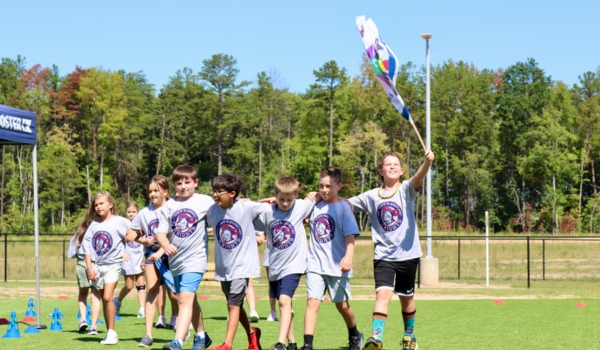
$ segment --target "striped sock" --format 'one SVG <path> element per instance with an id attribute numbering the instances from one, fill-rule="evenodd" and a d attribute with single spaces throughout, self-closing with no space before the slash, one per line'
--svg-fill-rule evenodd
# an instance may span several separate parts
<path id="1" fill-rule="evenodd" d="M 387 318 L 387 314 L 376 312 L 374 312 L 372 316 L 372 337 L 377 340 L 382 341 L 383 334 Z"/>

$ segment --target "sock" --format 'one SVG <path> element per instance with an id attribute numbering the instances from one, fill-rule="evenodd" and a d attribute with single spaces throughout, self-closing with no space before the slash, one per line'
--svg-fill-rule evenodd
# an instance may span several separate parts
<path id="1" fill-rule="evenodd" d="M 310 345 L 312 348 L 313 343 L 314 335 L 309 335 L 305 334 L 304 337 L 304 345 Z"/>
<path id="2" fill-rule="evenodd" d="M 197 332 L 196 335 L 200 337 L 202 339 L 206 338 L 205 337 L 205 332 L 203 331 L 199 332 Z"/>
<path id="3" fill-rule="evenodd" d="M 416 318 L 416 309 L 412 312 L 402 312 L 405 331 L 403 336 L 410 336 L 412 339 L 414 336 L 414 330 Z"/>
<path id="4" fill-rule="evenodd" d="M 383 334 L 387 318 L 387 314 L 376 312 L 374 312 L 372 318 L 372 337 L 377 340 L 382 341 Z"/>
<path id="5" fill-rule="evenodd" d="M 178 342 L 180 345 L 181 347 L 183 345 L 182 341 L 180 339 L 176 338 L 174 340 Z"/>
<path id="6" fill-rule="evenodd" d="M 358 331 L 356 324 L 352 327 L 349 327 L 348 330 L 349 337 L 358 336 L 361 334 Z"/>

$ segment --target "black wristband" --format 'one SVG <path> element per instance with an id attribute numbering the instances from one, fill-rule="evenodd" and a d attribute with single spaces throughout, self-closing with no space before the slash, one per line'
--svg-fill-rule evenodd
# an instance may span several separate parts
<path id="1" fill-rule="evenodd" d="M 133 231 L 136 232 L 137 236 L 137 238 L 139 238 L 143 236 L 144 235 L 142 231 L 137 229 Z"/>

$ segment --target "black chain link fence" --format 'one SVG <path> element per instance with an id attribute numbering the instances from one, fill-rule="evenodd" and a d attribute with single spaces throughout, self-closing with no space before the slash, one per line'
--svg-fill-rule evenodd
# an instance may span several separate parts
<path id="1" fill-rule="evenodd" d="M 569 289 L 576 288 L 597 288 L 600 275 L 598 252 L 600 237 L 586 236 L 490 236 L 487 242 L 485 236 L 431 236 L 432 256 L 438 259 L 440 288 L 485 286 L 488 278 L 490 287 L 505 288 L 545 288 L 564 287 Z M 0 275 L 3 281 L 35 281 L 35 254 L 33 234 L 4 234 L 0 235 Z M 71 235 L 39 234 L 40 280 L 45 281 L 75 281 L 76 260 L 67 258 L 67 251 Z M 373 286 L 373 243 L 368 235 L 357 237 L 353 265 L 354 272 L 353 285 Z M 210 235 L 209 244 L 209 262 L 214 260 L 214 240 Z M 425 257 L 427 238 L 421 235 L 421 244 Z M 267 283 L 264 271 L 258 282 Z M 259 249 L 261 260 L 264 248 L 263 244 Z M 486 265 L 486 243 L 489 251 Z"/>

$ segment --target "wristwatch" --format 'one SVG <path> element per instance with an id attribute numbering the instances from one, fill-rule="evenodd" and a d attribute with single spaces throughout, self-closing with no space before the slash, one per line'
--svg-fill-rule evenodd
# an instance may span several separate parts
<path id="1" fill-rule="evenodd" d="M 136 232 L 137 236 L 137 238 L 139 238 L 143 236 L 144 234 L 141 230 L 137 229 L 133 231 Z"/>

